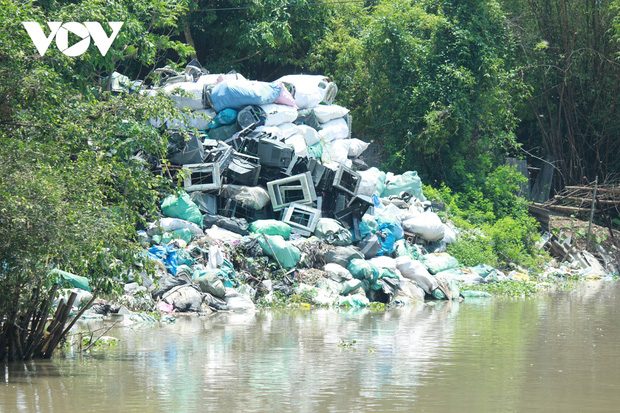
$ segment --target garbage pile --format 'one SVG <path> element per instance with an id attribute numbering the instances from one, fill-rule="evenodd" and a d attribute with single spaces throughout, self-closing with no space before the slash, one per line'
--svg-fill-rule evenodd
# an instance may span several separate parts
<path id="1" fill-rule="evenodd" d="M 194 60 L 182 74 L 166 68 L 157 70 L 162 80 L 159 87 L 143 91 L 148 95 L 164 93 L 179 107 L 192 110 L 188 120 L 152 119 L 153 126 L 167 128 L 170 134 L 166 172 L 183 181 L 183 190 L 162 200 L 161 217 L 139 233 L 140 240 L 158 269 L 154 278 L 142 273 L 142 285 L 133 283 L 126 285 L 127 301 L 152 300 L 160 311 L 251 310 L 259 299 L 266 303 L 292 294 L 307 294 L 316 305 L 364 306 L 374 301 L 392 305 L 429 298 L 449 300 L 463 298 L 455 281 L 474 283 L 497 281 L 505 275 L 485 265 L 467 269 L 460 268 L 457 260 L 445 252 L 447 244 L 457 241 L 455 227 L 444 224 L 433 210 L 437 206 L 425 199 L 420 178 L 414 170 L 396 176 L 365 164 L 363 154 L 370 144 L 351 136 L 352 119 L 348 109 L 333 103 L 339 89 L 328 77 L 317 75 L 286 75 L 274 82 L 250 81 L 238 73 L 209 74 Z"/>
<path id="2" fill-rule="evenodd" d="M 352 119 L 348 109 L 333 103 L 339 89 L 328 77 L 315 75 L 287 75 L 274 82 L 248 80 L 238 73 L 211 74 L 192 61 L 182 74 L 168 68 L 157 69 L 162 79 L 159 87 L 141 92 L 150 95 L 165 93 L 178 107 L 192 110 L 188 119 L 152 119 L 151 124 L 169 131 L 168 164 L 157 171 L 183 180 L 183 189 L 166 197 L 161 204 L 161 217 L 138 232 L 140 242 L 158 270 L 153 277 L 145 272 L 126 286 L 121 302 L 132 308 L 157 309 L 163 312 L 245 311 L 254 309 L 257 301 L 268 303 L 294 294 L 310 296 L 314 304 L 336 306 L 365 306 L 374 301 L 395 306 L 426 299 L 455 300 L 481 292 L 459 291 L 457 282 L 476 284 L 507 279 L 503 273 L 484 264 L 464 269 L 446 250 L 447 245 L 456 241 L 458 228 L 442 222 L 434 210 L 442 207 L 425 199 L 420 178 L 414 170 L 398 175 L 367 166 L 362 155 L 370 144 L 351 136 Z M 98 305 L 94 311 L 106 314 L 111 306 Z"/>

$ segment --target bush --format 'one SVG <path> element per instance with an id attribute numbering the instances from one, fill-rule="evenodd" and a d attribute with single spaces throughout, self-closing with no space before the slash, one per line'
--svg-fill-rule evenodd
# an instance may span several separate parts
<path id="1" fill-rule="evenodd" d="M 456 243 L 448 247 L 448 252 L 457 258 L 464 265 L 471 266 L 483 263 L 497 267 L 508 268 L 510 263 L 526 267 L 537 267 L 547 258 L 535 249 L 535 242 L 539 237 L 536 220 L 529 215 L 527 206 L 529 201 L 517 196 L 519 185 L 525 178 L 509 166 L 500 166 L 490 173 L 484 182 L 476 182 L 472 175 L 468 176 L 469 180 L 462 192 L 456 193 L 442 183 L 440 189 L 424 186 L 424 193 L 428 199 L 446 203 L 446 212 L 441 213 L 442 218 L 452 220 L 462 231 Z"/>
<path id="2" fill-rule="evenodd" d="M 491 240 L 480 231 L 470 231 L 468 230 L 460 235 L 458 242 L 449 245 L 447 251 L 456 258 L 462 265 L 469 266 L 475 266 L 481 263 L 487 264 L 494 267 L 498 265 L 498 257 L 493 248 Z"/>

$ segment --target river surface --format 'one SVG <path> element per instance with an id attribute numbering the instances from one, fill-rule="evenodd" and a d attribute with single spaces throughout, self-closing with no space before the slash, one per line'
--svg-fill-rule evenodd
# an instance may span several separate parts
<path id="1" fill-rule="evenodd" d="M 220 314 L 208 317 L 178 318 L 175 323 L 150 326 L 115 326 L 107 335 L 121 338 L 118 346 L 88 355 L 33 362 L 0 365 L 0 412 L 199 412 L 206 411 L 229 412 L 340 412 L 363 411 L 469 412 L 620 412 L 620 283 L 602 282 L 578 285 L 575 289 L 527 299 L 490 299 L 458 303 L 438 302 L 383 312 L 320 310 L 290 312 L 264 311 L 253 314 Z M 102 321 L 81 323 L 81 330 L 100 328 Z"/>

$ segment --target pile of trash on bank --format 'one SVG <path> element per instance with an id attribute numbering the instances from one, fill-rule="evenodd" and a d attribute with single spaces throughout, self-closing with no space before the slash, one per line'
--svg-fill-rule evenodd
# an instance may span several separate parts
<path id="1" fill-rule="evenodd" d="M 183 178 L 183 190 L 165 197 L 161 205 L 161 218 L 139 232 L 140 241 L 158 268 L 154 278 L 142 273 L 140 283 L 126 284 L 125 305 L 138 309 L 145 300 L 163 312 L 199 312 L 213 310 L 245 311 L 254 309 L 257 301 L 268 303 L 285 296 L 306 294 L 316 305 L 365 306 L 373 301 L 396 306 L 425 299 L 456 300 L 485 293 L 459 290 L 457 282 L 477 284 L 508 279 L 503 273 L 484 264 L 464 269 L 455 258 L 446 253 L 446 245 L 456 241 L 457 228 L 442 222 L 423 193 L 421 181 L 414 170 L 398 175 L 367 166 L 362 157 L 369 144 L 351 136 L 352 121 L 349 110 L 333 103 L 339 89 L 327 77 L 312 75 L 287 75 L 274 82 L 251 81 L 238 74 L 210 74 L 192 63 L 184 74 L 161 70 L 171 76 L 158 88 L 145 91 L 149 94 L 165 93 L 179 106 L 193 110 L 189 123 L 173 119 L 153 119 L 152 125 L 170 129 L 168 161 L 173 165 L 165 169 Z"/>

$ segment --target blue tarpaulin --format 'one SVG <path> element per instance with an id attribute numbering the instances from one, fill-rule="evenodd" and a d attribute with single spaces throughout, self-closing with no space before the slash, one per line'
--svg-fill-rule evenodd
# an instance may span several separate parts
<path id="1" fill-rule="evenodd" d="M 177 275 L 177 253 L 176 249 L 170 246 L 153 246 L 148 252 L 149 258 L 153 260 L 162 262 L 168 271 L 173 275 Z"/>

